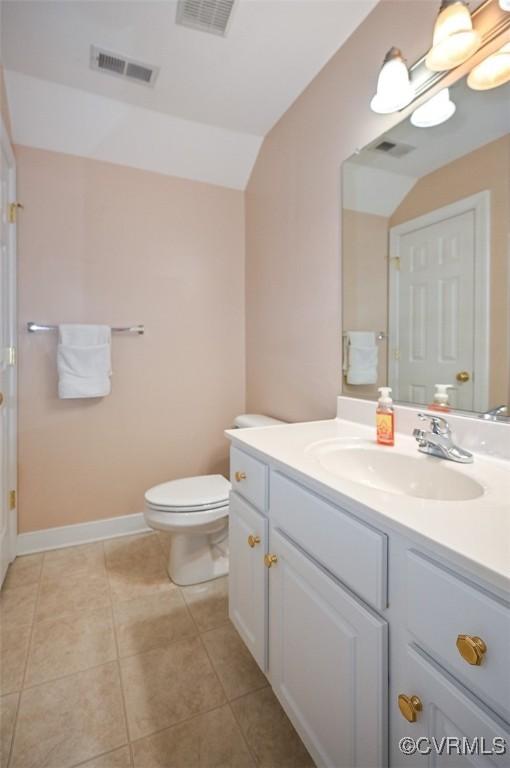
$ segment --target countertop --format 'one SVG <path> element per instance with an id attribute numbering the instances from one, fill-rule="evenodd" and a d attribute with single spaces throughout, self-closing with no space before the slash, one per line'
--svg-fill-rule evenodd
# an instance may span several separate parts
<path id="1" fill-rule="evenodd" d="M 374 433 L 376 429 L 338 418 L 330 420 L 257 428 L 228 430 L 225 434 L 236 445 L 288 474 L 371 525 L 392 529 L 426 546 L 502 592 L 510 596 L 510 462 L 475 453 L 474 463 L 464 465 L 419 454 L 414 438 L 396 433 L 395 447 L 377 446 Z M 375 449 L 383 451 L 395 451 L 433 462 L 440 461 L 453 472 L 469 475 L 484 487 L 483 496 L 465 501 L 436 501 L 381 491 L 349 480 L 339 478 L 322 466 L 313 449 L 314 444 L 324 441 L 346 439 L 372 441 Z"/>

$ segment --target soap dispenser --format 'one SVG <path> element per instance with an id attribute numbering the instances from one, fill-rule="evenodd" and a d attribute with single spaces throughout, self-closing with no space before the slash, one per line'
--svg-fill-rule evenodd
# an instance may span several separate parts
<path id="1" fill-rule="evenodd" d="M 388 387 L 382 387 L 378 389 L 380 395 L 376 412 L 376 421 L 377 443 L 383 445 L 394 446 L 394 436 L 395 426 L 393 402 L 391 396 L 392 389 Z"/>
<path id="2" fill-rule="evenodd" d="M 435 391 L 433 403 L 429 404 L 429 409 L 437 411 L 446 412 L 450 411 L 449 399 L 448 394 L 448 390 L 454 388 L 452 385 L 436 384 L 435 387 Z"/>

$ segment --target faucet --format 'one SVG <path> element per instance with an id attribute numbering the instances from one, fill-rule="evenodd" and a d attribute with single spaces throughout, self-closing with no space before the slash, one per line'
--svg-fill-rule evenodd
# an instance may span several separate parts
<path id="1" fill-rule="evenodd" d="M 430 421 L 430 432 L 417 428 L 413 430 L 413 435 L 418 443 L 419 451 L 429 455 L 461 463 L 472 463 L 474 459 L 471 453 L 457 446 L 453 443 L 451 430 L 447 421 L 442 417 L 430 414 L 418 413 L 418 417 L 423 421 Z"/>
<path id="2" fill-rule="evenodd" d="M 479 415 L 480 419 L 491 421 L 500 421 L 505 422 L 510 421 L 510 416 L 508 413 L 508 407 L 505 405 L 499 405 Z"/>

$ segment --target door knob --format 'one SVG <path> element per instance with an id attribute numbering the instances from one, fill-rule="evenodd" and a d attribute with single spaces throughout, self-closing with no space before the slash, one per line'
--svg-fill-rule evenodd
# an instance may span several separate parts
<path id="1" fill-rule="evenodd" d="M 245 472 L 237 471 L 235 473 L 235 479 L 237 482 L 241 482 L 242 480 L 246 480 L 246 476 L 247 477 Z"/>
<path id="2" fill-rule="evenodd" d="M 253 548 L 258 544 L 259 544 L 261 540 L 259 536 L 254 535 L 250 534 L 248 537 L 248 543 L 251 548 Z"/>
<path id="3" fill-rule="evenodd" d="M 485 642 L 480 637 L 459 634 L 456 643 L 457 649 L 464 660 L 471 665 L 480 666 L 487 649 Z"/>
<path id="4" fill-rule="evenodd" d="M 469 372 L 465 371 L 462 371 L 457 373 L 456 378 L 460 383 L 465 383 L 469 381 L 470 380 L 470 376 Z"/>
<path id="5" fill-rule="evenodd" d="M 422 702 L 418 697 L 414 695 L 410 697 L 404 694 L 399 694 L 398 699 L 398 705 L 401 713 L 406 720 L 411 723 L 416 722 L 418 713 L 422 711 Z"/>
<path id="6" fill-rule="evenodd" d="M 266 554 L 264 557 L 264 564 L 265 564 L 267 568 L 270 568 L 279 561 L 275 554 Z"/>

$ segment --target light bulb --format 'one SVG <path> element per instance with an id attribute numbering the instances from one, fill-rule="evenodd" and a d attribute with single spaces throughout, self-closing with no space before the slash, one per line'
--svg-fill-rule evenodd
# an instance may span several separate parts
<path id="1" fill-rule="evenodd" d="M 449 89 L 445 88 L 440 91 L 426 102 L 415 110 L 411 117 L 411 123 L 417 127 L 431 127 L 436 126 L 446 121 L 455 113 L 456 105 L 450 100 Z"/>
<path id="2" fill-rule="evenodd" d="M 428 69 L 432 71 L 447 71 L 460 65 L 472 56 L 481 45 L 481 36 L 479 32 L 473 29 L 471 15 L 463 0 L 443 0 L 434 28 L 432 47 L 426 57 L 425 62 Z"/>
<path id="3" fill-rule="evenodd" d="M 469 87 L 475 90 L 488 90 L 499 86 L 510 81 L 510 41 L 500 49 L 486 58 L 476 66 L 473 69 L 469 74 L 467 81 Z"/>
<path id="4" fill-rule="evenodd" d="M 499 0 L 499 4 L 500 8 L 504 11 L 510 11 L 510 0 Z"/>
<path id="5" fill-rule="evenodd" d="M 413 99 L 414 91 L 409 78 L 409 72 L 399 49 L 393 47 L 386 55 L 384 62 L 379 74 L 376 93 L 371 102 L 371 108 L 375 113 L 386 114 L 398 111 L 408 105 Z"/>

